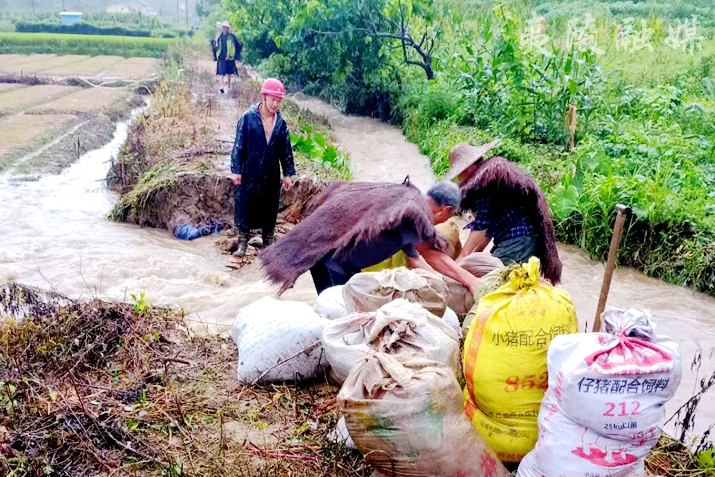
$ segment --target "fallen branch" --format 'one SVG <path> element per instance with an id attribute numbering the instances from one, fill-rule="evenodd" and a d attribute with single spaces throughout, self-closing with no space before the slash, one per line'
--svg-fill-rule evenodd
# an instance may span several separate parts
<path id="1" fill-rule="evenodd" d="M 281 365 L 295 358 L 301 354 L 309 351 L 320 345 L 321 343 L 319 340 L 304 349 L 285 359 L 280 361 L 274 365 L 268 368 L 259 375 L 250 385 L 255 385 L 272 370 Z"/>

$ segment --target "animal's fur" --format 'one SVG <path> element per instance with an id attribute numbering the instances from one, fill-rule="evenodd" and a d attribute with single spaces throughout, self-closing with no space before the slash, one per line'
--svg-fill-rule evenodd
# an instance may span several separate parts
<path id="1" fill-rule="evenodd" d="M 345 257 L 356 244 L 373 240 L 382 232 L 394 229 L 401 225 L 412 226 L 420 240 L 442 251 L 448 251 L 449 247 L 446 241 L 436 233 L 433 223 L 433 215 L 426 201 L 418 189 L 407 182 L 402 184 L 355 182 L 339 182 L 331 184 L 310 205 L 307 217 L 275 244 L 262 251 L 261 256 L 263 269 L 270 280 L 282 285 L 279 294 L 292 287 L 299 276 L 306 272 L 325 256 Z"/>
<path id="2" fill-rule="evenodd" d="M 476 172 L 472 177 L 460 184 L 462 191 L 461 207 L 465 210 L 475 210 L 478 199 L 488 196 L 494 197 L 505 196 L 521 205 L 523 209 L 530 219 L 538 238 L 536 256 L 540 259 L 542 276 L 555 284 L 560 281 L 562 266 L 558 254 L 554 229 L 548 204 L 543 193 L 528 172 L 499 155 L 484 161 L 480 161 Z"/>

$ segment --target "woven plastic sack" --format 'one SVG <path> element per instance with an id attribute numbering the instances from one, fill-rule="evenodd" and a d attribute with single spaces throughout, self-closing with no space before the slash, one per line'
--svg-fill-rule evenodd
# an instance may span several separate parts
<path id="1" fill-rule="evenodd" d="M 323 291 L 318 297 L 313 305 L 313 309 L 320 317 L 331 320 L 346 317 L 347 313 L 343 296 L 342 294 L 343 286 L 334 286 Z"/>
<path id="2" fill-rule="evenodd" d="M 675 393 L 681 380 L 681 363 L 677 343 L 664 336 L 656 336 L 649 312 L 635 310 L 611 310 L 604 315 L 604 332 L 557 337 L 553 340 L 548 353 L 549 387 L 539 412 L 539 438 L 536 448 L 526 456 L 519 468 L 519 477 L 559 476 L 584 477 L 595 475 L 622 476 L 645 476 L 644 463 L 647 455 L 660 436 L 665 420 L 664 405 Z"/>
<path id="3" fill-rule="evenodd" d="M 462 250 L 462 245 L 460 239 L 460 229 L 453 217 L 448 220 L 435 226 L 435 229 L 439 235 L 446 239 L 450 246 L 450 254 L 451 258 L 456 260 Z"/>
<path id="4" fill-rule="evenodd" d="M 443 320 L 449 327 L 453 329 L 459 338 L 461 339 L 463 335 L 460 322 L 458 316 L 453 310 L 448 307 L 445 312 L 444 317 L 443 315 Z"/>
<path id="5" fill-rule="evenodd" d="M 348 314 L 370 312 L 376 311 L 382 306 L 396 299 L 401 298 L 421 305 L 433 314 L 440 317 L 444 315 L 448 292 L 447 287 L 441 277 L 423 270 L 410 270 L 406 268 L 396 268 L 379 272 L 361 273 L 353 276 L 343 288 L 343 296 Z"/>
<path id="6" fill-rule="evenodd" d="M 462 331 L 466 334 L 476 314 L 477 306 L 481 298 L 495 291 L 507 282 L 512 271 L 521 266 L 520 264 L 512 264 L 507 267 L 498 268 L 488 273 L 481 278 L 474 294 L 474 304 L 467 314 L 462 324 Z"/>
<path id="7" fill-rule="evenodd" d="M 477 277 L 482 277 L 494 270 L 499 269 L 504 267 L 504 265 L 500 259 L 486 252 L 476 252 L 464 257 L 459 263 L 460 266 Z"/>
<path id="8" fill-rule="evenodd" d="M 462 409 L 461 389 L 452 369 L 439 363 L 409 354 L 390 355 L 375 352 L 366 356 L 353 369 L 338 396 L 338 405 L 345 418 L 350 436 L 378 477 L 507 477 L 509 474 L 466 417 Z"/>
<path id="9" fill-rule="evenodd" d="M 322 340 L 326 357 L 332 369 L 331 377 L 338 383 L 343 383 L 352 367 L 363 359 L 370 352 L 375 350 L 392 354 L 405 353 L 415 353 L 421 356 L 444 364 L 456 371 L 459 367 L 459 339 L 457 334 L 444 320 L 433 315 L 419 305 L 400 298 L 381 307 L 377 312 L 354 314 L 342 319 L 332 321 L 323 329 Z"/>
<path id="10" fill-rule="evenodd" d="M 519 462 L 534 446 L 537 440 L 537 415 L 548 381 L 546 366 L 546 354 L 551 341 L 556 335 L 576 333 L 578 328 L 574 307 L 568 293 L 554 287 L 539 283 L 539 260 L 533 256 L 529 262 L 515 269 L 510 275 L 509 282 L 480 300 L 477 311 L 466 338 L 463 359 L 466 386 L 464 390 L 466 413 L 486 441 L 503 462 Z"/>
<path id="11" fill-rule="evenodd" d="M 280 301 L 269 297 L 265 297 L 241 309 L 233 323 L 232 336 L 238 348 L 237 378 L 241 383 L 252 384 L 256 382 L 289 381 L 313 378 L 324 371 L 328 364 L 325 357 L 320 337 L 324 327 L 329 321 L 319 317 L 309 305 L 300 302 Z"/>
<path id="12" fill-rule="evenodd" d="M 475 303 L 473 296 L 469 289 L 460 283 L 450 278 L 445 276 L 444 281 L 447 286 L 448 291 L 447 300 L 447 307 L 453 310 L 461 320 L 468 314 L 468 313 Z"/>

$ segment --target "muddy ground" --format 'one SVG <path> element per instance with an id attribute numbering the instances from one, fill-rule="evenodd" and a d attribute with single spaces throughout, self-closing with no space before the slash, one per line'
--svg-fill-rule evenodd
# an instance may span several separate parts
<path id="1" fill-rule="evenodd" d="M 326 376 L 310 383 L 243 386 L 236 379 L 236 347 L 227 337 L 196 337 L 183 325 L 181 312 L 147 308 L 139 297 L 132 304 L 92 301 L 81 303 L 36 289 L 10 284 L 0 287 L 0 309 L 5 345 L 0 353 L 0 403 L 0 471 L 1 475 L 206 476 L 367 476 L 360 454 L 326 438 L 339 418 L 335 408 L 336 387 L 328 384 Z M 7 322 L 9 315 L 21 320 Z"/>

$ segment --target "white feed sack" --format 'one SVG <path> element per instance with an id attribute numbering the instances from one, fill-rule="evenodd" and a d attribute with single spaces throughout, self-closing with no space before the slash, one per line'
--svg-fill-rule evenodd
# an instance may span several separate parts
<path id="1" fill-rule="evenodd" d="M 317 314 L 323 318 L 331 320 L 347 317 L 347 313 L 345 303 L 343 296 L 343 286 L 335 286 L 325 290 L 319 295 L 314 304 L 313 309 Z"/>
<path id="2" fill-rule="evenodd" d="M 328 365 L 320 338 L 324 327 L 329 321 L 318 316 L 309 305 L 300 302 L 280 301 L 269 297 L 265 297 L 241 309 L 233 323 L 232 336 L 238 348 L 238 359 L 237 376 L 240 382 L 250 384 L 257 382 L 288 381 L 312 378 L 323 372 Z"/>
<path id="3" fill-rule="evenodd" d="M 407 353 L 415 353 L 422 357 L 444 364 L 455 370 L 459 368 L 459 339 L 457 333 L 442 319 L 435 316 L 419 305 L 403 299 L 398 299 L 383 306 L 376 312 L 356 313 L 342 319 L 332 321 L 325 327 L 322 337 L 326 355 L 333 371 L 333 377 L 340 383 L 344 382 L 351 368 L 373 350 L 390 354 Z"/>
<path id="4" fill-rule="evenodd" d="M 451 328 L 453 329 L 460 339 L 463 337 L 463 333 L 459 319 L 457 315 L 451 308 L 447 307 L 447 308 L 443 317 L 443 321 Z"/>
<path id="5" fill-rule="evenodd" d="M 681 380 L 681 363 L 677 344 L 667 337 L 656 335 L 648 312 L 613 310 L 604 315 L 604 332 L 556 336 L 551 343 L 547 358 L 549 385 L 539 412 L 539 439 L 535 449 L 526 456 L 519 467 L 518 477 L 562 476 L 577 477 L 643 476 L 645 458 L 660 436 L 665 420 L 664 405 L 675 393 Z"/>

